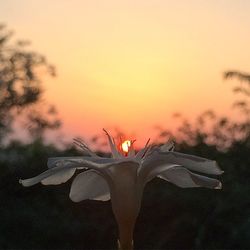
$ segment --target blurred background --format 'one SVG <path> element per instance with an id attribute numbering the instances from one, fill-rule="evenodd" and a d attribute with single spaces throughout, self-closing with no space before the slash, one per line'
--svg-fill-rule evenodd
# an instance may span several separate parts
<path id="1" fill-rule="evenodd" d="M 85 201 L 74 204 L 68 197 L 71 181 L 59 186 L 36 186 L 24 189 L 17 181 L 21 178 L 28 178 L 46 170 L 47 157 L 81 155 L 72 143 L 73 138 L 80 137 L 100 155 L 108 155 L 108 149 L 102 128 L 106 128 L 116 137 L 121 136 L 126 139 L 136 139 L 137 151 L 150 137 L 153 144 L 161 144 L 171 140 L 175 141 L 177 151 L 188 153 L 216 160 L 225 173 L 221 177 L 223 190 L 191 189 L 182 189 L 158 179 L 152 180 L 145 189 L 141 211 L 137 221 L 134 237 L 135 249 L 250 249 L 250 241 L 250 85 L 249 44 L 250 2 L 245 0 L 202 1 L 198 0 L 113 1 L 47 0 L 42 1 L 26 0 L 2 0 L 0 4 L 0 212 L 0 249 L 115 249 L 118 232 L 109 202 Z"/>

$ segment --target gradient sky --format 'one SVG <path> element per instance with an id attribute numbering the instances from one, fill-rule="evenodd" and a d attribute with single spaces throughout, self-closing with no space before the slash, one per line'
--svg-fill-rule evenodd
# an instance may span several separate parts
<path id="1" fill-rule="evenodd" d="M 16 32 L 16 37 L 32 40 L 32 49 L 46 55 L 50 62 L 57 66 L 58 78 L 44 80 L 45 100 L 56 105 L 64 124 L 63 131 L 69 138 L 78 135 L 89 136 L 100 134 L 103 127 L 111 129 L 118 126 L 125 132 L 140 138 L 151 137 L 156 133 L 153 128 L 156 124 L 166 128 L 172 128 L 176 125 L 171 119 L 171 114 L 177 111 L 192 119 L 201 112 L 207 109 L 213 109 L 222 114 L 229 114 L 233 96 L 231 92 L 232 84 L 223 81 L 222 74 L 225 70 L 234 69 L 249 72 L 250 45 L 250 1 L 244 0 L 137 0 L 111 1 L 57 0 L 0 0 L 0 21 L 5 23 Z"/>

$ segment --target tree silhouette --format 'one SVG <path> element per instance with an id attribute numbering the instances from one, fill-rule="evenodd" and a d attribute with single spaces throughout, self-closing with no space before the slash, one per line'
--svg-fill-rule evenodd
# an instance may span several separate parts
<path id="1" fill-rule="evenodd" d="M 173 140 L 180 144 L 185 144 L 190 146 L 205 145 L 215 146 L 219 150 L 225 151 L 231 147 L 235 143 L 240 141 L 247 143 L 250 139 L 250 75 L 239 71 L 226 71 L 223 75 L 224 79 L 230 79 L 235 78 L 241 81 L 233 89 L 234 94 L 238 94 L 238 98 L 233 102 L 232 106 L 238 110 L 241 115 L 241 119 L 235 120 L 227 116 L 218 116 L 214 110 L 208 110 L 198 115 L 194 122 L 191 122 L 180 113 L 174 113 L 172 117 L 179 120 L 179 125 L 177 131 L 175 132 L 158 127 L 159 133 L 157 143 L 162 143 L 169 139 Z"/>
<path id="2" fill-rule="evenodd" d="M 42 86 L 42 75 L 47 74 L 51 76 L 55 76 L 55 69 L 52 65 L 48 63 L 46 58 L 42 55 L 27 48 L 30 42 L 21 40 L 21 41 L 12 42 L 13 33 L 7 29 L 5 25 L 0 25 L 0 141 L 13 130 L 13 123 L 17 115 L 25 113 L 24 111 L 33 106 L 33 111 L 28 114 L 27 118 L 31 128 L 37 128 L 29 130 L 33 136 L 35 131 L 39 131 L 40 136 L 46 128 L 53 129 L 60 127 L 60 121 L 57 119 L 52 121 L 47 119 L 47 115 L 43 114 L 38 110 L 34 111 L 34 105 L 40 102 L 43 91 Z M 54 108 L 52 113 L 50 106 L 46 112 L 51 115 L 57 114 Z"/>
<path id="3" fill-rule="evenodd" d="M 248 119 L 249 123 L 250 122 L 249 118 L 250 112 L 250 75 L 246 73 L 243 73 L 239 71 L 226 71 L 224 74 L 224 78 L 227 79 L 229 79 L 236 78 L 240 80 L 242 84 L 241 85 L 234 88 L 233 91 L 236 93 L 242 94 L 241 95 L 243 99 L 235 101 L 234 104 L 234 106 L 240 108 L 244 115 L 245 114 Z"/>

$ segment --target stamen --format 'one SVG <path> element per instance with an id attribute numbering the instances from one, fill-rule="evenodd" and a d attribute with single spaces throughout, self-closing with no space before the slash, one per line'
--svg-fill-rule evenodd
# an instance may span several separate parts
<path id="1" fill-rule="evenodd" d="M 73 143 L 77 146 L 83 150 L 83 152 L 84 152 L 90 155 L 96 157 L 100 157 L 98 156 L 84 143 L 82 139 L 78 138 L 74 138 L 73 140 L 75 141 Z"/>

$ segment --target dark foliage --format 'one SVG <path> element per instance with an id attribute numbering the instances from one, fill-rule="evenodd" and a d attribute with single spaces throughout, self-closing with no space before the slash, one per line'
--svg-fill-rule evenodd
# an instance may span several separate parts
<path id="1" fill-rule="evenodd" d="M 216 159 L 225 173 L 222 177 L 223 190 L 193 189 L 182 189 L 159 179 L 155 179 L 148 184 L 145 190 L 141 211 L 135 228 L 135 249 L 248 249 L 250 245 L 250 218 L 249 214 L 250 202 L 249 196 L 250 190 L 249 179 L 250 173 L 249 138 L 244 141 L 233 143 L 226 152 L 217 151 L 216 147 L 203 144 L 192 146 L 185 144 L 178 145 L 180 151 Z M 39 185 L 29 188 L 22 187 L 18 182 L 18 178 L 26 178 L 37 174 L 45 170 L 47 158 L 53 156 L 78 155 L 74 148 L 69 148 L 63 152 L 58 150 L 52 146 L 44 146 L 39 140 L 27 146 L 16 142 L 1 150 L 0 193 L 1 201 L 0 212 L 1 216 L 0 231 L 0 248 L 9 249 L 112 249 L 116 248 L 117 228 L 111 209 L 110 202 L 85 201 L 78 203 L 73 203 L 68 196 L 71 182 L 58 186 L 45 186 Z"/>
<path id="2" fill-rule="evenodd" d="M 135 249 L 250 249 L 250 147 L 248 103 L 246 98 L 243 104 L 235 106 L 241 107 L 246 119 L 237 123 L 225 117 L 218 117 L 212 112 L 206 112 L 197 118 L 196 124 L 190 124 L 185 118 L 180 127 L 178 135 L 173 135 L 169 131 L 161 130 L 160 139 L 165 140 L 170 135 L 176 139 L 178 151 L 197 155 L 216 160 L 225 173 L 221 178 L 223 185 L 223 190 L 210 190 L 201 188 L 189 189 L 182 189 L 156 178 L 147 185 L 144 194 L 141 211 L 137 221 L 134 237 Z M 0 249 L 116 249 L 117 228 L 109 202 L 84 201 L 79 203 L 73 203 L 68 196 L 71 181 L 59 186 L 46 186 L 38 185 L 28 188 L 22 187 L 18 182 L 19 178 L 28 178 L 38 174 L 46 169 L 46 162 L 48 157 L 77 155 L 77 151 L 73 147 L 62 151 L 51 145 L 44 145 L 42 138 L 44 128 L 51 128 L 41 116 L 32 112 L 31 120 L 38 121 L 39 127 L 33 126 L 32 134 L 36 140 L 31 144 L 25 145 L 15 140 L 0 150 Z M 1 131 L 6 130 L 9 118 L 4 110 L 9 110 L 14 106 L 22 107 L 39 99 L 40 91 L 39 82 L 33 72 L 33 67 L 46 63 L 45 59 L 33 53 L 25 53 L 19 50 L 15 50 L 6 57 L 1 50 L 10 37 L 8 33 L 0 37 L 0 86 L 1 90 L 0 103 Z M 26 77 L 21 85 L 22 93 L 16 92 L 13 87 L 17 80 Z M 237 91 L 246 97 L 248 88 L 240 86 Z M 227 73 L 226 77 L 242 77 L 235 71 Z M 24 75 L 12 75 L 19 66 Z M 205 128 L 208 121 L 212 121 L 209 132 Z M 18 60 L 13 63 L 11 58 Z"/>

